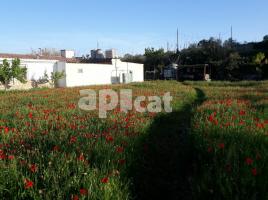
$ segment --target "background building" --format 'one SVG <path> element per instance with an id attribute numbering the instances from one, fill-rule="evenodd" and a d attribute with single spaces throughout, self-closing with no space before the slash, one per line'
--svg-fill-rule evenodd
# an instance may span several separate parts
<path id="1" fill-rule="evenodd" d="M 61 56 L 65 58 L 74 58 L 75 56 L 75 52 L 72 50 L 61 50 Z"/>
<path id="2" fill-rule="evenodd" d="M 38 86 L 39 82 L 43 79 L 45 74 L 49 75 L 53 72 L 60 72 L 64 71 L 66 76 L 58 82 L 58 87 L 67 87 L 86 86 L 90 85 L 113 84 L 123 83 L 138 82 L 144 82 L 144 65 L 140 64 L 123 62 L 119 59 L 111 59 L 110 62 L 104 63 L 83 63 L 78 59 L 73 57 L 75 53 L 64 50 L 61 52 L 63 56 L 42 56 L 32 55 L 10 54 L 0 54 L 0 62 L 1 64 L 5 58 L 10 62 L 15 58 L 19 58 L 22 66 L 27 68 L 27 84 L 22 84 L 14 80 L 11 84 L 11 89 L 29 89 Z M 100 53 L 100 51 L 96 53 Z"/>
<path id="3" fill-rule="evenodd" d="M 102 50 L 100 49 L 96 49 L 98 50 L 91 50 L 91 59 L 104 59 L 105 57 Z"/>
<path id="4" fill-rule="evenodd" d="M 108 49 L 110 50 L 106 50 L 105 53 L 105 58 L 110 59 L 117 58 L 118 57 L 117 54 L 116 49 Z"/>

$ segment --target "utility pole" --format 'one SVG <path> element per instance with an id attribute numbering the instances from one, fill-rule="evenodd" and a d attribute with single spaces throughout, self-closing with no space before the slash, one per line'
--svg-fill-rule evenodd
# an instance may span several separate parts
<path id="1" fill-rule="evenodd" d="M 167 52 L 169 52 L 169 42 L 167 42 Z"/>
<path id="2" fill-rule="evenodd" d="M 231 25 L 231 41 L 233 41 L 233 29 Z"/>
<path id="3" fill-rule="evenodd" d="M 233 27 L 231 25 L 231 49 L 233 46 Z"/>
<path id="4" fill-rule="evenodd" d="M 179 32 L 177 28 L 177 48 L 176 52 L 178 55 L 179 51 Z"/>

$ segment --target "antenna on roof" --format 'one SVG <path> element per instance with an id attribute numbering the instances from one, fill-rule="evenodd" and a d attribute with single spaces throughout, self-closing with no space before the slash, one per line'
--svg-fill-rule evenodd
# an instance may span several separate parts
<path id="1" fill-rule="evenodd" d="M 99 48 L 99 42 L 97 40 L 97 51 Z"/>

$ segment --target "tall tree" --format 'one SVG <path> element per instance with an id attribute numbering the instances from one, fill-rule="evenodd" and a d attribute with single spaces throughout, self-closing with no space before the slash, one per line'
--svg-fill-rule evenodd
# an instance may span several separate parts
<path id="1" fill-rule="evenodd" d="M 145 69 L 149 71 L 156 70 L 156 69 L 159 70 L 163 67 L 164 67 L 166 63 L 166 58 L 167 60 L 164 49 L 160 49 L 156 50 L 153 48 L 147 48 L 146 47 L 144 56 L 146 57 L 145 64 Z"/>

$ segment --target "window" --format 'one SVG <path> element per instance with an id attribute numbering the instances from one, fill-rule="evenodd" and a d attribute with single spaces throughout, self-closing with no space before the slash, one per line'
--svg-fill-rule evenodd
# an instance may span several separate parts
<path id="1" fill-rule="evenodd" d="M 78 69 L 78 73 L 83 73 L 83 69 L 79 68 L 81 69 Z"/>

